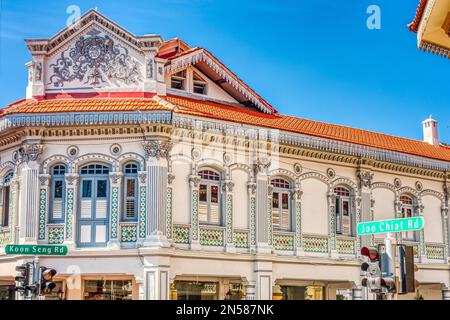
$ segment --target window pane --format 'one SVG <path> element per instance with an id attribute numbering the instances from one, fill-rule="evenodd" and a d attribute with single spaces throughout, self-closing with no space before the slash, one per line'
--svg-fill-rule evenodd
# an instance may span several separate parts
<path id="1" fill-rule="evenodd" d="M 211 186 L 211 203 L 218 203 L 218 186 Z"/>
<path id="2" fill-rule="evenodd" d="M 136 213 L 136 206 L 135 199 L 127 199 L 126 202 L 126 217 L 129 218 L 134 218 Z"/>
<path id="3" fill-rule="evenodd" d="M 127 179 L 126 184 L 126 196 L 129 197 L 134 197 L 135 195 L 135 179 Z"/>
<path id="4" fill-rule="evenodd" d="M 279 193 L 275 192 L 273 192 L 272 207 L 273 208 L 279 208 Z"/>
<path id="5" fill-rule="evenodd" d="M 205 185 L 200 185 L 199 192 L 199 201 L 204 202 L 208 201 L 207 200 L 207 186 Z"/>
<path id="6" fill-rule="evenodd" d="M 92 196 L 92 181 L 90 180 L 84 180 L 82 186 L 82 197 L 85 198 L 91 198 Z"/>
<path id="7" fill-rule="evenodd" d="M 59 199 L 63 198 L 63 181 L 59 180 L 56 180 L 54 186 L 54 198 Z"/>
<path id="8" fill-rule="evenodd" d="M 289 197 L 287 193 L 282 193 L 282 209 L 286 209 L 285 210 L 289 209 L 289 203 L 288 205 L 289 200 L 288 202 Z"/>
<path id="9" fill-rule="evenodd" d="M 98 180 L 97 183 L 97 197 L 100 198 L 106 198 L 107 194 L 107 181 L 105 180 Z"/>
<path id="10" fill-rule="evenodd" d="M 346 200 L 344 200 L 343 203 L 342 210 L 343 208 L 342 212 L 343 216 L 349 216 L 349 202 Z"/>

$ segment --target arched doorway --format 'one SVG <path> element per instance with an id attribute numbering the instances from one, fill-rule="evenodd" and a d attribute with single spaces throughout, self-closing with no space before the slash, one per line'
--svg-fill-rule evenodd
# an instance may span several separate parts
<path id="1" fill-rule="evenodd" d="M 108 230 L 109 224 L 109 176 L 110 168 L 103 164 L 88 164 L 80 168 L 80 188 L 78 194 L 78 214 L 77 218 L 78 230 L 77 245 L 80 247 L 97 247 L 106 246 L 109 239 L 109 234 Z"/>

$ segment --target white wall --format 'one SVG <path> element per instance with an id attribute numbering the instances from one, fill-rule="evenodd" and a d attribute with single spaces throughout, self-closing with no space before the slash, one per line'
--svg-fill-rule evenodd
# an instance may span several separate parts
<path id="1" fill-rule="evenodd" d="M 423 216 L 425 221 L 424 228 L 424 236 L 425 242 L 429 242 L 442 243 L 444 242 L 443 232 L 443 228 L 441 212 L 441 201 L 437 198 L 431 195 L 427 195 L 422 197 L 424 207 L 424 211 Z"/>
<path id="2" fill-rule="evenodd" d="M 175 176 L 173 183 L 173 210 L 172 208 L 173 222 L 176 223 L 190 223 L 190 203 L 189 194 L 190 196 L 188 179 L 191 172 L 191 165 L 188 163 L 180 161 L 176 161 L 172 163 L 173 173 Z"/>
<path id="3" fill-rule="evenodd" d="M 240 169 L 235 169 L 232 173 L 232 178 L 234 183 L 233 194 L 233 227 L 245 229 L 249 228 L 249 214 L 248 216 L 249 196 L 247 190 L 247 184 L 249 180 L 249 176 L 248 173 Z"/>
<path id="4" fill-rule="evenodd" d="M 302 198 L 302 222 L 303 224 L 302 229 L 304 233 L 328 235 L 329 231 L 328 220 L 328 201 L 327 196 L 328 188 L 326 184 L 316 179 L 307 179 L 302 182 L 302 189 L 303 193 Z"/>

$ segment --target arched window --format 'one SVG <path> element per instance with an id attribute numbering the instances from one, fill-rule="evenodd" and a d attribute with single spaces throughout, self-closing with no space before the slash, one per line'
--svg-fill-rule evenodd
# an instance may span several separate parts
<path id="1" fill-rule="evenodd" d="M 290 212 L 291 206 L 290 186 L 289 182 L 281 178 L 275 178 L 271 180 L 271 184 L 273 188 L 272 195 L 272 214 L 273 228 L 281 230 L 290 230 L 291 226 Z"/>
<path id="2" fill-rule="evenodd" d="M 220 182 L 220 174 L 214 171 L 210 170 L 203 170 L 199 172 L 200 180 L 201 178 L 199 189 L 199 219 L 200 223 L 221 225 L 220 204 L 220 196 L 219 192 Z"/>
<path id="3" fill-rule="evenodd" d="M 414 207 L 415 202 L 413 198 L 407 195 L 402 195 L 400 196 L 401 208 L 401 217 L 404 218 L 409 218 L 415 216 L 415 205 Z M 405 231 L 407 232 L 402 232 L 402 238 L 403 240 L 412 241 L 417 241 L 417 233 L 414 231 Z"/>
<path id="4" fill-rule="evenodd" d="M 51 201 L 50 204 L 50 208 L 49 223 L 60 223 L 64 221 L 65 195 L 65 181 L 66 165 L 57 165 L 52 168 L 51 173 L 51 186 L 50 197 Z"/>
<path id="5" fill-rule="evenodd" d="M 132 220 L 137 220 L 137 214 L 138 192 L 138 183 L 137 179 L 138 175 L 138 165 L 135 163 L 129 163 L 124 166 L 124 177 L 123 200 L 123 220 L 127 221 Z"/>
<path id="6" fill-rule="evenodd" d="M 11 191 L 10 184 L 13 177 L 13 172 L 11 171 L 6 174 L 3 179 L 3 185 L 0 186 L 0 226 L 3 227 L 8 227 L 9 225 L 9 217 L 10 209 L 11 201 L 10 203 L 11 195 Z"/>
<path id="7" fill-rule="evenodd" d="M 351 197 L 350 190 L 341 186 L 337 186 L 334 190 L 336 197 L 335 209 L 336 211 L 336 234 L 350 236 L 354 236 L 355 222 L 354 214 L 351 203 Z"/>

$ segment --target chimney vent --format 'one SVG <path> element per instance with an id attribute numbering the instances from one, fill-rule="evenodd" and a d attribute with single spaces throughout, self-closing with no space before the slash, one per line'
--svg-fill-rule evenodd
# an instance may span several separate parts
<path id="1" fill-rule="evenodd" d="M 431 114 L 428 119 L 427 119 L 422 122 L 423 126 L 423 138 L 424 142 L 426 142 L 432 145 L 437 146 L 439 145 L 438 134 L 438 122 L 432 118 Z"/>

